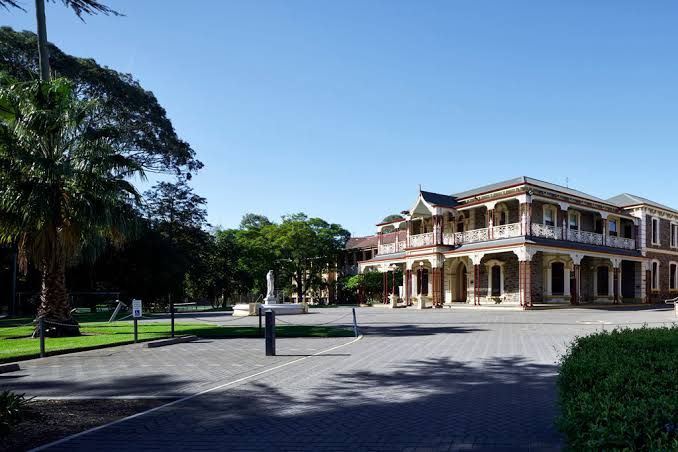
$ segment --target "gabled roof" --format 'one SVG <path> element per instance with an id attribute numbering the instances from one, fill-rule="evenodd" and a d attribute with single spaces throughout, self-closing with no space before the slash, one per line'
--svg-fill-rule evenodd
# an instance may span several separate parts
<path id="1" fill-rule="evenodd" d="M 640 196 L 634 195 L 627 193 L 623 193 L 606 200 L 609 202 L 623 208 L 640 205 L 646 205 L 650 206 L 671 212 L 678 213 L 677 210 L 662 204 L 658 203 L 646 198 Z"/>
<path id="2" fill-rule="evenodd" d="M 358 249 L 373 248 L 378 246 L 378 235 L 371 235 L 373 236 L 355 237 L 350 237 L 346 244 L 345 249 Z"/>
<path id="3" fill-rule="evenodd" d="M 494 191 L 507 187 L 525 184 L 544 188 L 556 191 L 592 201 L 605 204 L 611 204 L 610 202 L 583 192 L 560 185 L 525 176 L 519 177 L 492 184 L 487 185 L 477 188 L 452 195 L 454 198 L 459 199 L 467 198 Z"/>
<path id="4" fill-rule="evenodd" d="M 421 195 L 426 202 L 434 206 L 450 207 L 454 207 L 458 204 L 455 198 L 451 196 L 432 192 L 424 191 L 420 191 Z"/>

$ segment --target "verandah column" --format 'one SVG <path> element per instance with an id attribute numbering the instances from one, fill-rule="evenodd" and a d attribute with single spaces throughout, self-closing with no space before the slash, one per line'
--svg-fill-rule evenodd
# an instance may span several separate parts
<path id="1" fill-rule="evenodd" d="M 469 256 L 472 262 L 474 270 L 473 283 L 474 305 L 480 305 L 481 295 L 481 271 L 480 267 L 482 259 L 485 255 L 481 253 L 476 253 Z"/>
<path id="2" fill-rule="evenodd" d="M 580 304 L 581 296 L 581 261 L 584 256 L 579 254 L 572 254 L 571 257 L 573 264 L 574 279 L 575 291 L 571 295 L 571 304 L 575 305 Z"/>
<path id="3" fill-rule="evenodd" d="M 437 256 L 431 260 L 432 268 L 432 286 L 433 291 L 432 298 L 432 303 L 435 308 L 442 307 L 444 299 L 444 259 L 439 256 Z"/>
<path id="4" fill-rule="evenodd" d="M 621 275 L 620 270 L 621 262 L 621 258 L 612 258 L 611 260 L 613 267 L 613 277 L 612 275 L 613 283 L 613 304 L 620 304 L 621 289 L 620 284 L 621 286 Z"/>
<path id="5" fill-rule="evenodd" d="M 412 262 L 405 262 L 404 286 L 405 294 L 405 302 L 406 306 L 411 306 L 412 284 Z"/>
<path id="6" fill-rule="evenodd" d="M 536 251 L 526 247 L 522 247 L 514 250 L 514 254 L 518 257 L 519 264 L 518 268 L 519 270 L 518 274 L 519 284 L 519 302 L 522 307 L 526 309 L 532 306 L 531 289 L 531 261 Z"/>
<path id="7" fill-rule="evenodd" d="M 382 272 L 383 276 L 383 296 L 382 303 L 386 304 L 387 302 L 388 304 L 388 271 L 386 270 Z"/>

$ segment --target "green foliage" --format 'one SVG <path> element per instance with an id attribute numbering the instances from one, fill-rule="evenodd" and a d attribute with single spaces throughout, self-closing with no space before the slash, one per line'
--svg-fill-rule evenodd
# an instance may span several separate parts
<path id="1" fill-rule="evenodd" d="M 398 214 L 393 214 L 386 216 L 382 221 L 382 223 L 386 223 L 394 221 L 403 219 L 402 215 Z"/>
<path id="2" fill-rule="evenodd" d="M 603 332 L 576 339 L 562 359 L 558 381 L 560 414 L 557 424 L 566 437 L 570 448 L 574 450 L 678 450 L 678 326 L 659 328 L 625 329 Z"/>
<path id="3" fill-rule="evenodd" d="M 50 65 L 54 74 L 72 81 L 79 98 L 86 100 L 97 99 L 99 106 L 97 114 L 100 122 L 114 126 L 116 134 L 108 138 L 117 149 L 147 170 L 189 175 L 203 166 L 196 158 L 195 153 L 189 144 L 178 137 L 165 111 L 151 91 L 145 90 L 132 75 L 120 73 L 112 69 L 100 66 L 92 59 L 80 58 L 65 54 L 56 46 L 48 43 Z M 5 72 L 19 80 L 30 81 L 37 79 L 39 71 L 36 34 L 27 31 L 17 32 L 8 27 L 0 27 L 0 72 Z"/>
<path id="4" fill-rule="evenodd" d="M 6 435 L 11 431 L 12 427 L 22 420 L 28 408 L 30 400 L 26 398 L 24 394 L 18 394 L 5 390 L 0 393 L 0 437 Z"/>

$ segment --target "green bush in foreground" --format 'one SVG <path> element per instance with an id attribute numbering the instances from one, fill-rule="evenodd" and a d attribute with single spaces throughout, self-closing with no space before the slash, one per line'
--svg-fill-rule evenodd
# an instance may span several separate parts
<path id="1" fill-rule="evenodd" d="M 659 328 L 624 329 L 598 333 L 576 339 L 562 359 L 558 381 L 560 414 L 556 424 L 566 436 L 569 448 L 576 450 L 678 450 L 678 326 Z"/>
<path id="2" fill-rule="evenodd" d="M 0 436 L 4 436 L 9 433 L 14 425 L 21 421 L 28 407 L 29 401 L 23 394 L 16 394 L 7 390 L 0 392 Z"/>

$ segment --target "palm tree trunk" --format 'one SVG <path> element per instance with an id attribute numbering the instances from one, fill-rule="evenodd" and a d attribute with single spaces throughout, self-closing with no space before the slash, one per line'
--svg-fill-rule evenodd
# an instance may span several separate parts
<path id="1" fill-rule="evenodd" d="M 38 34 L 38 50 L 40 70 L 40 77 L 42 81 L 50 81 L 49 53 L 47 43 L 47 35 L 45 9 L 45 0 L 36 0 L 37 36 Z"/>
<path id="2" fill-rule="evenodd" d="M 72 316 L 65 281 L 65 263 L 63 259 L 56 258 L 54 262 L 47 262 L 43 264 L 42 285 L 40 297 L 40 303 L 37 313 L 38 317 L 43 317 L 45 320 L 46 335 L 51 337 L 75 336 L 80 335 L 79 326 L 77 322 Z"/>

